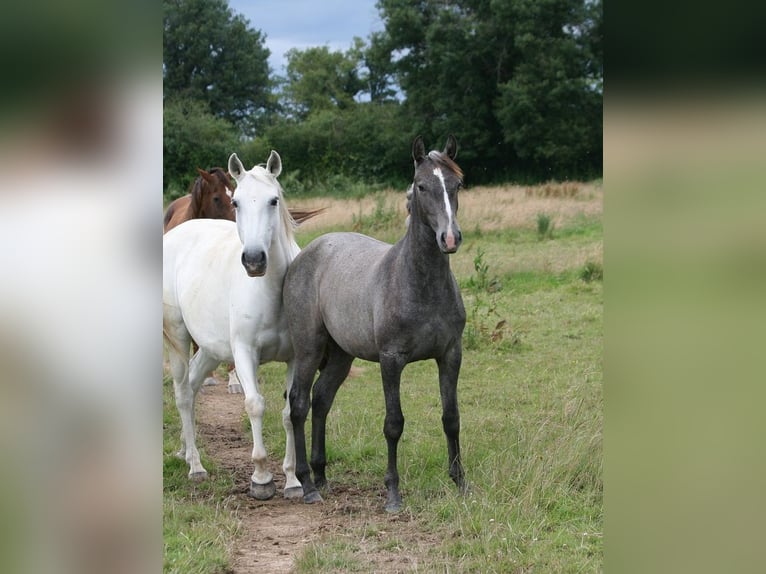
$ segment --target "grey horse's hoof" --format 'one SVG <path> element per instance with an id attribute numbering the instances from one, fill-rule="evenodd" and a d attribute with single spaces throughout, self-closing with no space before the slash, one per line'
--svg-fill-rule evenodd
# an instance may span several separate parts
<path id="1" fill-rule="evenodd" d="M 276 486 L 273 480 L 265 484 L 258 484 L 251 481 L 250 488 L 248 494 L 248 496 L 261 500 L 268 500 L 272 498 L 276 491 Z"/>
<path id="2" fill-rule="evenodd" d="M 227 387 L 228 393 L 231 394 L 243 394 L 243 389 L 240 383 L 229 383 Z"/>
<path id="3" fill-rule="evenodd" d="M 208 475 L 207 471 L 203 470 L 197 472 L 189 473 L 189 479 L 193 481 L 198 482 L 203 481 L 207 479 Z"/>
<path id="4" fill-rule="evenodd" d="M 295 487 L 285 488 L 284 493 L 284 499 L 297 499 L 303 497 L 303 490 L 301 486 Z"/>
<path id="5" fill-rule="evenodd" d="M 307 504 L 321 503 L 323 500 L 319 492 L 315 491 L 304 496 L 304 503 Z"/>
<path id="6" fill-rule="evenodd" d="M 387 513 L 396 513 L 400 512 L 402 507 L 401 503 L 387 503 L 384 508 Z"/>
<path id="7" fill-rule="evenodd" d="M 218 384 L 218 382 L 214 377 L 210 376 L 205 379 L 203 383 L 203 386 L 213 386 Z"/>

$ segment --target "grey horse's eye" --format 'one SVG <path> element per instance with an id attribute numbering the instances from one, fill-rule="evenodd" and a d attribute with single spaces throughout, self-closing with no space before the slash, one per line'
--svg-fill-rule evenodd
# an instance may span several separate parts
<path id="1" fill-rule="evenodd" d="M 236 200 L 232 200 L 231 203 L 232 207 L 236 208 L 234 209 L 238 208 L 238 201 Z"/>

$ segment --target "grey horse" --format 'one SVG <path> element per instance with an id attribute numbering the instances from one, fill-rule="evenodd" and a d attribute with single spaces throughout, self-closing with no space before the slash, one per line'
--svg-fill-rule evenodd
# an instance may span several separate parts
<path id="1" fill-rule="evenodd" d="M 414 140 L 412 148 L 415 170 L 410 206 L 410 219 L 405 235 L 394 246 L 357 233 L 328 233 L 312 241 L 293 261 L 286 276 L 283 291 L 284 306 L 295 354 L 294 380 L 289 396 L 296 449 L 296 474 L 303 487 L 305 503 L 323 501 L 316 487 L 326 486 L 325 421 L 338 389 L 348 375 L 354 357 L 380 363 L 386 410 L 384 433 L 388 447 L 386 511 L 395 512 L 402 508 L 397 465 L 397 446 L 405 424 L 400 402 L 400 376 L 407 363 L 434 358 L 438 366 L 443 428 L 448 445 L 449 475 L 462 492 L 467 488 L 460 456 L 457 386 L 462 357 L 462 337 L 466 316 L 459 288 L 450 268 L 448 255 L 457 251 L 463 238 L 457 221 L 458 191 L 462 185 L 462 172 L 454 160 L 457 153 L 457 140 L 450 134 L 444 150 L 426 152 L 420 135 Z M 305 425 L 314 375 L 324 362 L 313 390 L 312 409 L 312 480 L 306 454 Z"/>

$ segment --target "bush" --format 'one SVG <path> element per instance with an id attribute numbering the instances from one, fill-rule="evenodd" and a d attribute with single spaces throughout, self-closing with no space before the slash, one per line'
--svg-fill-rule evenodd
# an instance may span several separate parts
<path id="1" fill-rule="evenodd" d="M 166 202 L 184 194 L 197 175 L 196 167 L 208 170 L 213 167 L 226 168 L 229 155 L 236 150 L 240 144 L 237 129 L 230 123 L 209 113 L 204 103 L 187 100 L 177 100 L 165 102 L 163 118 L 163 186 Z"/>

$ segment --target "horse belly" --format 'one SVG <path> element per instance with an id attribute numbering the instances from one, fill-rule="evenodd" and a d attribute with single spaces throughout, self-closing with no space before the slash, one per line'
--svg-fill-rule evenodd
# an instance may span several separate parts
<path id="1" fill-rule="evenodd" d="M 322 314 L 325 326 L 328 332 L 335 342 L 348 354 L 367 360 L 376 362 L 380 359 L 376 341 L 371 301 L 361 298 L 357 299 L 353 297 L 334 299 L 322 308 Z M 363 293 L 366 291 L 361 289 L 358 293 Z"/>

